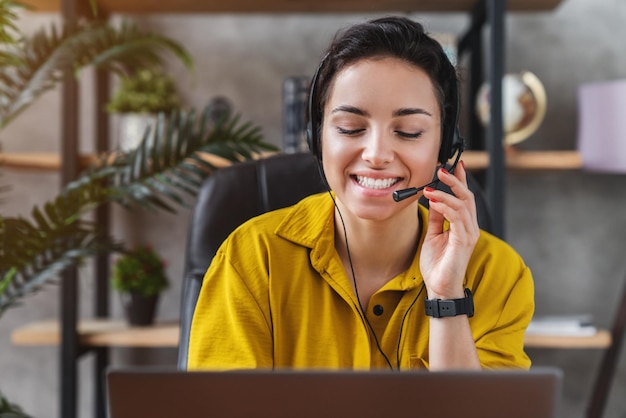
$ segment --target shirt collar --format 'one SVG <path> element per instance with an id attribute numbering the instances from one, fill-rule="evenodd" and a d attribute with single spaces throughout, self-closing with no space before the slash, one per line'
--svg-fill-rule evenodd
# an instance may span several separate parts
<path id="1" fill-rule="evenodd" d="M 278 236 L 311 249 L 311 261 L 315 270 L 322 271 L 329 265 L 331 259 L 336 253 L 334 246 L 334 235 L 335 231 L 334 218 L 334 203 L 328 191 L 305 198 L 292 207 L 275 231 Z M 423 280 L 419 267 L 419 249 L 408 270 L 395 280 L 387 284 L 391 287 L 405 290 L 421 284 Z M 421 248 L 428 226 L 428 209 L 420 204 L 418 208 L 418 214 L 422 223 L 420 241 L 417 248 Z"/>

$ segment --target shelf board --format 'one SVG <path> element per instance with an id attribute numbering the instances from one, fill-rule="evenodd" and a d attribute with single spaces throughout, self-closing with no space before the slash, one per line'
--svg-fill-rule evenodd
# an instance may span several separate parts
<path id="1" fill-rule="evenodd" d="M 61 167 L 61 155 L 57 153 L 0 153 L 0 167 L 4 167 L 18 169 L 42 171 L 58 171 Z M 85 168 L 95 161 L 95 156 L 87 155 L 79 157 L 79 161 L 80 167 Z"/>
<path id="2" fill-rule="evenodd" d="M 514 170 L 526 170 L 530 171 L 553 170 L 579 170 L 583 168 L 582 158 L 578 151 L 522 151 L 512 148 L 505 148 L 505 164 L 507 169 Z M 488 168 L 489 164 L 489 156 L 487 152 L 481 151 L 464 151 L 462 159 L 469 170 L 479 170 Z"/>
<path id="3" fill-rule="evenodd" d="M 77 329 L 80 345 L 95 347 L 177 347 L 179 338 L 179 327 L 177 322 L 165 323 L 158 323 L 152 326 L 144 327 L 130 327 L 122 320 L 96 319 L 87 319 L 79 321 Z M 38 346 L 55 345 L 60 344 L 61 338 L 59 322 L 55 320 L 44 321 L 32 323 L 13 331 L 11 335 L 11 342 L 16 345 Z"/>
<path id="4" fill-rule="evenodd" d="M 370 13 L 393 12 L 467 12 L 473 10 L 477 0 L 373 0 L 369 1 L 357 0 L 198 0 L 98 0 L 99 9 L 108 13 L 131 13 L 135 14 L 158 13 L 317 13 Z M 528 12 L 535 11 L 549 11 L 554 9 L 560 4 L 562 0 L 507 0 L 507 10 Z M 31 5 L 35 11 L 48 12 L 59 12 L 61 0 L 24 0 L 24 3 Z"/>
<path id="5" fill-rule="evenodd" d="M 580 154 L 576 151 L 528 151 L 506 150 L 506 168 L 514 170 L 578 170 L 582 168 L 582 160 Z M 8 168 L 50 171 L 61 170 L 61 157 L 55 153 L 0 153 L 0 165 Z M 488 168 L 489 162 L 489 157 L 487 153 L 482 151 L 465 151 L 462 158 L 468 170 L 480 170 Z M 218 167 L 223 167 L 229 165 L 228 161 L 206 153 L 204 157 Z M 84 155 L 80 157 L 81 169 L 98 160 L 94 155 Z"/>
<path id="6" fill-rule="evenodd" d="M 0 153 L 0 168 L 5 167 L 13 169 L 43 171 L 57 171 L 61 169 L 61 156 L 56 153 Z M 217 167 L 224 167 L 230 164 L 229 161 L 220 157 L 202 152 L 204 159 L 210 162 Z M 96 155 L 91 154 L 89 155 L 83 155 L 79 156 L 79 165 L 82 170 L 99 161 Z"/>
<path id="7" fill-rule="evenodd" d="M 607 330 L 598 330 L 594 335 L 588 336 L 562 336 L 540 335 L 535 335 L 527 334 L 525 338 L 525 347 L 528 348 L 576 349 L 607 349 L 611 344 L 611 333 Z"/>
<path id="8" fill-rule="evenodd" d="M 81 345 L 95 347 L 178 347 L 179 337 L 179 326 L 177 322 L 158 323 L 152 326 L 144 327 L 131 327 L 121 320 L 97 319 L 80 320 L 77 329 Z M 611 343 L 611 334 L 606 330 L 599 330 L 594 336 L 574 337 L 535 335 L 527 335 L 525 341 L 525 348 L 531 348 L 595 349 L 608 347 Z M 60 344 L 60 328 L 57 320 L 47 320 L 26 325 L 13 331 L 11 335 L 11 344 L 25 346 L 51 346 Z"/>

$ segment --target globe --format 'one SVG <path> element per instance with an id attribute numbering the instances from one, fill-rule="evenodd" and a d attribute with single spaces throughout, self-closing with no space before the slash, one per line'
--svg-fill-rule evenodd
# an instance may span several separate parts
<path id="1" fill-rule="evenodd" d="M 507 74 L 503 77 L 502 84 L 503 126 L 505 134 L 504 143 L 510 145 L 522 142 L 535 132 L 543 120 L 546 110 L 546 94 L 542 83 L 534 74 L 528 71 L 524 71 L 519 74 L 515 73 Z M 490 112 L 491 96 L 489 83 L 484 83 L 479 90 L 476 103 L 476 111 L 479 119 L 485 127 L 490 123 Z"/>

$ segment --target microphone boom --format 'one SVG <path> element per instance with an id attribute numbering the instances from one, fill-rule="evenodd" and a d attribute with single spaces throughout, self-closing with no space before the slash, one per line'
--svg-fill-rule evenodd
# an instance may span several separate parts
<path id="1" fill-rule="evenodd" d="M 412 187 L 414 188 L 410 188 L 398 190 L 394 191 L 392 194 L 394 201 L 399 202 L 416 194 L 425 187 L 418 188 Z"/>

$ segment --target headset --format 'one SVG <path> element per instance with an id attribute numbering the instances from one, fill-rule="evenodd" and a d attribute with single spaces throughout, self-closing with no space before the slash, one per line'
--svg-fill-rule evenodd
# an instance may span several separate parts
<path id="1" fill-rule="evenodd" d="M 451 101 L 442 128 L 442 139 L 438 159 L 441 167 L 445 167 L 448 160 L 457 155 L 455 160 L 448 170 L 452 174 L 465 147 L 465 141 L 459 132 L 458 124 L 460 111 L 460 98 L 458 84 L 454 67 L 447 57 L 445 61 L 449 67 L 447 71 L 452 79 L 450 83 L 452 91 L 449 97 L 444 97 L 444 107 L 447 101 Z M 329 53 L 325 54 L 316 70 L 312 79 L 310 87 L 308 105 L 308 118 L 306 132 L 308 146 L 311 152 L 317 159 L 321 166 L 322 155 L 321 150 L 321 125 L 322 113 L 318 106 L 319 102 L 319 93 L 317 88 L 320 72 L 327 60 Z M 394 200 L 398 202 L 416 194 L 426 187 L 437 185 L 439 179 L 435 178 L 432 182 L 417 188 L 411 188 L 394 191 L 393 196 Z"/>

